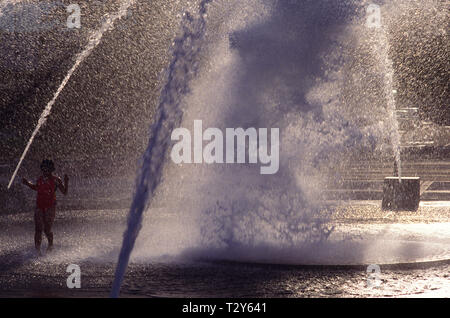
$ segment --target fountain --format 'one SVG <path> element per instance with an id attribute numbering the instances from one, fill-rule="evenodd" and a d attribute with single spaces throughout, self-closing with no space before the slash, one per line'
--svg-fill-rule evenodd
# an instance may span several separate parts
<path id="1" fill-rule="evenodd" d="M 402 224 L 372 224 L 365 213 L 379 212 L 378 208 L 348 208 L 344 219 L 356 214 L 354 219 L 342 221 L 342 202 L 328 201 L 323 191 L 331 184 L 339 184 L 346 170 L 346 164 L 369 157 L 380 163 L 393 153 L 397 176 L 387 178 L 382 206 L 386 209 L 417 209 L 420 194 L 419 179 L 404 177 L 410 172 L 401 159 L 400 127 L 396 117 L 397 96 L 394 87 L 394 55 L 390 55 L 388 28 L 368 29 L 365 24 L 368 2 L 311 0 L 303 1 L 247 1 L 197 0 L 198 9 L 184 13 L 179 34 L 173 42 L 167 68 L 163 74 L 161 90 L 145 150 L 137 176 L 133 201 L 128 213 L 126 228 L 119 247 L 118 222 L 113 226 L 108 220 L 121 220 L 122 214 L 103 210 L 105 229 L 114 229 L 114 239 L 110 240 L 110 233 L 96 228 L 100 223 L 92 225 L 97 246 L 87 248 L 79 246 L 51 260 L 95 259 L 105 263 L 118 259 L 111 296 L 118 297 L 129 263 L 138 264 L 209 261 L 305 265 L 341 265 L 388 264 L 429 259 L 430 255 L 447 256 L 444 242 L 429 233 L 421 236 L 427 242 L 409 241 L 412 233 L 426 233 L 426 229 Z M 215 159 L 197 160 L 210 145 L 212 135 L 195 133 L 197 123 L 216 131 L 267 132 L 276 132 L 276 138 L 249 139 L 248 143 L 222 153 L 234 155 L 221 161 L 216 147 Z M 10 185 L 35 136 L 48 117 L 58 97 L 76 70 L 134 1 L 124 1 L 119 11 L 97 30 L 61 83 L 43 112 L 11 179 Z M 175 160 L 169 155 L 176 145 L 171 137 L 175 129 L 180 127 L 194 134 L 194 160 Z M 268 157 L 279 158 L 272 173 L 262 174 L 264 166 L 255 163 L 255 153 Z M 354 183 L 361 184 L 374 168 L 369 166 Z M 133 63 L 140 58 L 138 51 L 130 49 Z M 127 82 L 126 89 L 139 91 L 134 84 Z M 65 237 L 70 247 L 71 232 Z M 445 235 L 445 226 L 436 227 Z M 402 79 L 400 74 L 396 74 L 396 82 Z M 121 131 L 112 129 L 112 136 Z"/>
<path id="2" fill-rule="evenodd" d="M 326 205 L 320 197 L 327 173 L 326 162 L 335 160 L 353 144 L 369 144 L 374 135 L 370 130 L 363 132 L 357 121 L 350 121 L 339 112 L 340 102 L 335 87 L 339 85 L 340 75 L 336 69 L 325 72 L 321 68 L 327 58 L 334 59 L 339 52 L 334 40 L 338 29 L 352 21 L 357 6 L 352 2 L 329 4 L 309 2 L 305 4 L 292 3 L 261 5 L 257 0 L 258 12 L 252 12 L 253 6 L 248 2 L 240 4 L 239 15 L 215 33 L 206 25 L 206 8 L 209 1 L 201 1 L 199 14 L 185 15 L 182 35 L 176 40 L 164 87 L 137 182 L 135 195 L 128 217 L 128 226 L 125 232 L 111 295 L 117 297 L 133 247 L 137 255 L 146 253 L 148 246 L 145 242 L 153 241 L 155 231 L 147 230 L 136 240 L 142 226 L 150 226 L 143 218 L 143 211 L 161 206 L 165 214 L 177 213 L 183 226 L 184 242 L 173 241 L 173 249 L 187 257 L 202 258 L 265 258 L 263 250 L 273 250 L 272 257 L 283 259 L 291 254 L 303 255 L 305 263 L 314 258 L 311 246 L 323 244 L 334 230 L 326 221 L 335 208 Z M 178 125 L 190 129 L 197 119 L 202 119 L 206 126 L 224 129 L 232 127 L 282 128 L 280 139 L 280 171 L 269 177 L 260 175 L 258 168 L 247 164 L 215 165 L 175 165 L 168 157 L 171 131 Z M 163 242 L 168 253 L 173 237 Z M 287 29 L 291 32 L 286 38 L 277 36 Z M 314 41 L 318 36 L 324 39 L 320 44 Z M 229 34 L 228 40 L 221 37 L 222 33 Z M 293 40 L 306 37 L 304 42 Z M 199 67 L 203 72 L 196 76 Z"/>

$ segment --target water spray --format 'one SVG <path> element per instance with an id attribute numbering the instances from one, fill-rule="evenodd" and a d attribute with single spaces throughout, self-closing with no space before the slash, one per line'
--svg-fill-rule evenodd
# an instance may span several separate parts
<path id="1" fill-rule="evenodd" d="M 107 16 L 100 28 L 89 36 L 89 43 L 83 51 L 77 55 L 76 61 L 65 77 L 52 98 L 43 111 L 33 132 L 21 156 L 14 172 L 8 184 L 8 189 L 10 188 L 25 157 L 33 141 L 40 129 L 46 122 L 51 112 L 53 105 L 73 74 L 79 66 L 99 44 L 105 32 L 112 29 L 116 20 L 121 18 L 126 14 L 129 7 L 134 4 L 135 0 L 129 0 L 121 3 L 120 7 L 117 13 Z"/>

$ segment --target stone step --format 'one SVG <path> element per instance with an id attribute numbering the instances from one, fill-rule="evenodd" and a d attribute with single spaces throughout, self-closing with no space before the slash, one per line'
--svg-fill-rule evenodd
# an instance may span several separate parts
<path id="1" fill-rule="evenodd" d="M 380 181 L 384 180 L 385 177 L 393 174 L 385 173 L 387 174 L 368 174 L 354 175 L 356 174 L 350 175 L 341 175 L 337 181 L 335 178 L 334 182 L 344 181 L 353 180 L 367 181 L 374 180 Z M 419 177 L 424 181 L 432 181 L 445 182 L 449 180 L 449 176 L 447 175 L 426 175 L 418 174 L 416 175 L 402 175 L 405 177 Z M 330 180 L 331 183 L 334 180 Z"/>
<path id="2" fill-rule="evenodd" d="M 450 181 L 447 182 L 443 181 L 436 181 L 432 183 L 432 185 L 427 189 L 430 190 L 446 190 L 450 191 Z"/>
<path id="3" fill-rule="evenodd" d="M 427 191 L 421 195 L 421 200 L 428 201 L 450 201 L 450 191 Z"/>
<path id="4" fill-rule="evenodd" d="M 383 190 L 367 190 L 355 189 L 351 190 L 345 189 L 334 189 L 332 190 L 326 190 L 324 194 L 324 199 L 327 200 L 382 200 L 383 196 Z M 426 201 L 450 201 L 450 191 L 427 191 L 421 195 L 421 200 Z"/>
<path id="5" fill-rule="evenodd" d="M 415 170 L 446 170 L 450 171 L 450 165 L 412 165 L 406 164 L 402 161 L 402 167 L 406 169 Z M 392 168 L 394 164 L 392 163 L 388 165 L 379 166 L 371 165 L 373 166 L 366 165 L 368 166 L 357 165 L 359 166 L 344 166 L 343 168 L 355 170 L 380 169 L 387 169 Z"/>
<path id="6" fill-rule="evenodd" d="M 333 190 L 329 190 L 325 191 L 324 196 L 324 200 L 382 200 L 383 193 L 381 190 L 375 191 L 377 190 L 351 190 L 335 189 Z"/>
<path id="7" fill-rule="evenodd" d="M 331 183 L 333 182 L 328 183 L 328 188 L 333 189 L 340 189 L 344 190 L 355 189 L 361 189 L 365 190 L 370 189 L 377 190 L 382 189 L 383 183 L 383 181 L 379 180 L 344 180 L 340 182 Z"/>
<path id="8" fill-rule="evenodd" d="M 344 180 L 340 182 L 328 183 L 330 189 L 334 188 L 339 189 L 382 189 L 383 184 L 383 180 Z M 424 181 L 421 183 L 431 183 L 427 186 L 427 190 L 431 191 L 435 190 L 440 191 L 450 191 L 450 182 L 440 181 Z"/>

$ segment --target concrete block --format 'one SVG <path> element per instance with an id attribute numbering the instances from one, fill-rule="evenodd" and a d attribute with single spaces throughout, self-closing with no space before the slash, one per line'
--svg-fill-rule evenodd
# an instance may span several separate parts
<path id="1" fill-rule="evenodd" d="M 416 211 L 418 208 L 420 200 L 420 177 L 402 177 L 400 182 L 398 177 L 386 177 L 384 180 L 383 189 L 382 210 L 399 210 Z"/>

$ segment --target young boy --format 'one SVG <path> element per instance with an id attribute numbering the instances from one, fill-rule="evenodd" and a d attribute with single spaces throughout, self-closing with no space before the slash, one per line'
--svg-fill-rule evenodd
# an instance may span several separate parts
<path id="1" fill-rule="evenodd" d="M 25 178 L 21 182 L 37 192 L 36 207 L 34 215 L 35 227 L 35 246 L 39 256 L 41 252 L 40 248 L 42 239 L 42 232 L 44 231 L 48 241 L 48 246 L 47 251 L 50 252 L 53 248 L 53 239 L 52 226 L 55 218 L 56 196 L 57 187 L 66 196 L 68 189 L 68 176 L 64 174 L 64 185 L 59 177 L 53 175 L 52 173 L 55 169 L 54 164 L 52 160 L 45 159 L 42 162 L 40 167 L 43 175 L 38 179 L 36 184 L 33 184 Z"/>

